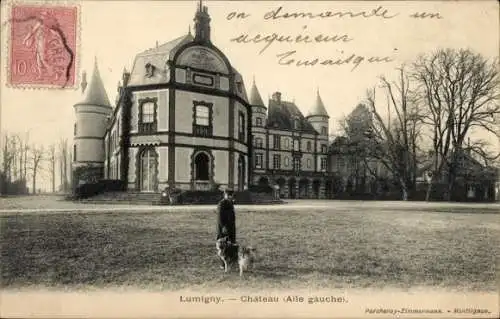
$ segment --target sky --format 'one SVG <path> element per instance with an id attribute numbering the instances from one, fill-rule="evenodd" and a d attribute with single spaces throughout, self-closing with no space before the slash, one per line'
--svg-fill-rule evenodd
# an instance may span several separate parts
<path id="1" fill-rule="evenodd" d="M 254 78 L 264 101 L 275 91 L 281 91 L 283 99 L 294 101 L 305 114 L 313 106 L 318 88 L 330 118 L 330 131 L 338 130 L 338 120 L 349 113 L 364 97 L 366 90 L 377 84 L 377 76 L 384 75 L 390 78 L 395 75 L 395 68 L 404 63 L 411 63 L 418 55 L 440 48 L 469 48 L 488 57 L 496 57 L 499 51 L 498 31 L 499 27 L 498 4 L 494 1 L 411 1 L 407 2 L 343 1 L 204 1 L 211 18 L 212 42 L 225 53 L 234 67 L 242 74 L 248 93 Z M 193 23 L 197 1 L 88 1 L 76 2 L 80 9 L 79 44 L 77 50 L 78 74 L 85 70 L 90 75 L 96 57 L 110 101 L 114 102 L 123 68 L 131 69 L 135 55 L 149 48 L 186 34 Z M 1 104 L 1 131 L 28 133 L 32 142 L 47 145 L 64 137 L 71 139 L 75 116 L 73 107 L 82 97 L 79 89 L 49 89 L 33 90 L 6 87 L 6 72 L 2 72 L 0 100 Z M 339 41 L 312 43 L 272 43 L 261 53 L 266 43 L 240 43 L 231 40 L 246 34 L 250 40 L 260 33 L 262 37 L 274 33 L 285 36 L 336 37 Z M 295 18 L 264 19 L 267 13 L 281 7 L 280 13 L 307 12 L 318 13 L 329 11 L 355 12 L 365 11 L 369 14 L 379 7 L 378 13 L 386 12 L 386 18 L 378 16 L 367 17 Z M 354 53 L 351 63 L 340 65 L 328 65 L 300 66 L 279 64 L 289 59 L 284 55 L 295 50 L 294 58 L 305 60 L 346 59 Z M 416 12 L 440 13 L 441 19 L 416 19 L 409 16 Z M 2 70 L 6 70 L 9 61 L 8 46 L 2 45 Z M 9 11 L 5 0 L 2 4 L 2 27 L 7 23 Z M 371 57 L 390 58 L 390 62 L 367 62 Z M 2 28 L 2 38 L 9 38 L 8 28 Z M 236 18 L 232 12 L 245 13 L 247 18 Z M 357 66 L 352 62 L 357 58 L 360 62 Z"/>

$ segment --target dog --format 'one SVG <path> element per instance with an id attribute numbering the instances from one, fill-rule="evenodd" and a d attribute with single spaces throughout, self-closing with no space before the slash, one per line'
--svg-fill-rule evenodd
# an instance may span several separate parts
<path id="1" fill-rule="evenodd" d="M 243 272 L 249 270 L 253 266 L 255 259 L 255 255 L 256 249 L 252 247 L 248 246 L 241 246 L 237 244 L 231 242 L 228 236 L 218 239 L 216 243 L 217 255 L 224 263 L 224 272 L 228 272 L 230 266 L 237 262 L 239 266 L 239 272 L 240 276 L 243 276 Z"/>

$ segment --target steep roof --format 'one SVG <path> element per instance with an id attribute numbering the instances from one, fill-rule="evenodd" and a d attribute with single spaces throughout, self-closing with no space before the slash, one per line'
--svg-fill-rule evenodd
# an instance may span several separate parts
<path id="1" fill-rule="evenodd" d="M 246 88 L 242 75 L 233 67 L 232 66 L 232 71 L 234 75 L 234 80 L 237 86 L 236 89 L 236 94 L 241 98 L 248 103 L 248 98 Z"/>
<path id="2" fill-rule="evenodd" d="M 250 94 L 250 99 L 249 101 L 251 105 L 256 106 L 264 106 L 264 103 L 256 85 L 255 80 L 254 78 L 253 81 Z"/>
<path id="3" fill-rule="evenodd" d="M 172 58 L 181 46 L 194 40 L 194 38 L 190 32 L 189 34 L 184 35 L 158 46 L 146 50 L 136 55 L 130 76 L 129 85 L 137 85 L 157 83 L 163 82 L 167 80 L 167 61 Z M 145 79 L 144 74 L 145 66 L 149 63 L 154 66 L 159 71 L 155 77 L 149 79 Z"/>
<path id="4" fill-rule="evenodd" d="M 329 117 L 328 113 L 321 98 L 319 91 L 319 88 L 317 91 L 316 100 L 313 106 L 309 111 L 307 115 L 307 117 L 314 116 L 322 116 Z"/>
<path id="5" fill-rule="evenodd" d="M 274 128 L 288 130 L 294 130 L 294 120 L 296 117 L 299 121 L 299 130 L 305 133 L 314 134 L 319 134 L 314 128 L 307 120 L 297 106 L 293 102 L 283 101 L 278 102 L 277 100 L 271 99 L 269 100 L 268 115 L 267 126 L 270 128 Z"/>
<path id="6" fill-rule="evenodd" d="M 190 32 L 188 34 L 178 37 L 174 39 L 156 47 L 148 49 L 138 54 L 137 56 L 141 56 L 160 55 L 164 56 L 165 55 L 172 57 L 176 52 L 179 47 L 186 43 L 190 42 L 194 40 L 194 38 Z"/>
<path id="7" fill-rule="evenodd" d="M 88 86 L 84 92 L 85 97 L 82 101 L 76 104 L 86 104 L 99 106 L 111 108 L 111 105 L 107 94 L 98 68 L 97 59 L 95 59 L 93 73 Z"/>

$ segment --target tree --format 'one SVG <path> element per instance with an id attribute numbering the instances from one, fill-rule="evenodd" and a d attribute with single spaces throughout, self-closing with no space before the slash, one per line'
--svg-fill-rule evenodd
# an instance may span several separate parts
<path id="1" fill-rule="evenodd" d="M 372 117 L 369 110 L 365 104 L 358 104 L 351 113 L 347 116 L 339 123 L 345 138 L 342 142 L 343 156 L 348 168 L 345 183 L 348 179 L 352 184 L 352 188 L 358 193 L 361 189 L 365 190 L 367 180 L 370 176 L 374 178 L 378 177 L 377 171 L 372 168 L 373 164 L 373 159 L 367 151 L 367 147 L 372 143 L 365 133 L 369 130 L 372 125 Z"/>
<path id="2" fill-rule="evenodd" d="M 376 100 L 376 89 L 367 92 L 367 107 L 371 115 L 371 127 L 365 128 L 363 133 L 370 138 L 372 144 L 363 146 L 370 158 L 376 159 L 388 170 L 400 186 L 403 200 L 408 200 L 409 192 L 415 189 L 417 170 L 418 141 L 420 136 L 420 111 L 418 106 L 415 102 L 409 76 L 403 65 L 398 70 L 398 76 L 396 81 L 390 81 L 381 76 L 379 85 L 386 97 L 387 113 L 388 119 L 384 120 L 381 109 Z"/>
<path id="3" fill-rule="evenodd" d="M 59 147 L 59 157 L 58 155 L 59 160 L 60 182 L 61 191 L 66 192 L 68 192 L 67 191 L 69 187 L 68 174 L 68 161 L 70 160 L 69 156 L 68 143 L 67 139 L 63 138 L 59 141 L 58 149 Z"/>
<path id="4" fill-rule="evenodd" d="M 11 134 L 5 133 L 2 137 L 2 167 L 1 171 L 2 171 L 0 183 L 1 185 L 1 192 L 7 194 L 18 194 L 26 192 L 26 172 L 25 174 L 26 167 L 23 163 L 25 162 L 25 156 L 27 147 L 25 142 L 16 134 Z"/>
<path id="5" fill-rule="evenodd" d="M 56 176 L 55 178 L 56 168 L 56 146 L 55 144 L 51 144 L 48 150 L 48 154 L 49 168 L 51 176 L 51 181 L 52 193 L 55 193 L 55 182 Z"/>
<path id="6" fill-rule="evenodd" d="M 500 113 L 499 94 L 498 59 L 490 61 L 481 55 L 465 49 L 441 49 L 433 53 L 420 56 L 414 64 L 413 76 L 418 86 L 418 95 L 421 105 L 425 107 L 424 123 L 430 127 L 432 138 L 433 169 L 427 197 L 429 201 L 432 186 L 441 178 L 445 176 L 448 184 L 445 199 L 450 200 L 453 190 L 457 173 L 457 155 L 462 150 L 464 142 L 473 129 L 478 129 L 499 136 L 497 121 Z"/>
<path id="7" fill-rule="evenodd" d="M 36 181 L 40 166 L 40 164 L 44 157 L 44 151 L 43 146 L 32 146 L 30 149 L 31 156 L 31 160 L 32 182 L 32 193 L 36 195 Z"/>

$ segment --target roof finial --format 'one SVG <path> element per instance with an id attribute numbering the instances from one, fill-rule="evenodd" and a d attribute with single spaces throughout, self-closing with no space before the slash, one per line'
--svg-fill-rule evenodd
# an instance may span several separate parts
<path id="1" fill-rule="evenodd" d="M 199 0 L 199 9 L 198 9 L 201 13 L 202 11 L 202 6 L 203 8 L 202 0 Z"/>
<path id="2" fill-rule="evenodd" d="M 255 75 L 253 75 L 253 83 L 255 86 Z"/>
<path id="3" fill-rule="evenodd" d="M 158 45 L 158 40 L 156 40 L 156 48 L 158 48 L 159 44 Z"/>
<path id="4" fill-rule="evenodd" d="M 189 23 L 188 34 L 191 35 L 191 26 Z"/>
<path id="5" fill-rule="evenodd" d="M 86 71 L 83 71 L 82 73 L 82 77 L 81 84 L 82 94 L 84 93 L 87 86 L 88 85 L 86 77 Z"/>

